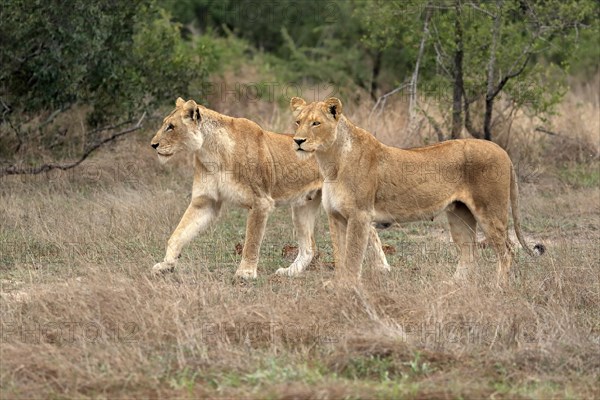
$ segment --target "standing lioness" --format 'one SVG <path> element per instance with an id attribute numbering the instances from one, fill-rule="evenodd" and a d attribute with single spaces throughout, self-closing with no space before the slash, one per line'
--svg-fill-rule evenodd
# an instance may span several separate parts
<path id="1" fill-rule="evenodd" d="M 296 119 L 295 146 L 297 155 L 303 160 L 315 155 L 325 181 L 323 187 L 323 205 L 328 214 L 332 239 L 337 250 L 336 271 L 346 270 L 340 277 L 354 279 L 360 276 L 360 268 L 367 244 L 368 230 L 371 223 L 403 222 L 430 219 L 446 209 L 453 240 L 459 247 L 460 257 L 454 279 L 465 279 L 468 264 L 474 261 L 477 223 L 481 227 L 498 258 L 497 285 L 506 283 L 511 265 L 512 251 L 508 235 L 508 210 L 511 205 L 516 235 L 520 243 L 528 252 L 532 253 L 525 243 L 519 226 L 518 193 L 515 171 L 508 154 L 493 142 L 471 139 L 453 140 L 425 147 L 405 150 L 384 145 L 366 131 L 352 124 L 342 113 L 342 105 L 340 99 L 330 98 L 323 102 L 306 103 L 303 99 L 293 98 L 290 105 Z M 543 246 L 535 246 L 539 252 L 543 251 Z"/>
<path id="2" fill-rule="evenodd" d="M 157 152 L 160 161 L 165 162 L 178 152 L 186 150 L 193 152 L 195 168 L 191 202 L 174 232 L 169 239 L 164 261 L 153 266 L 153 274 L 173 270 L 182 249 L 195 235 L 202 232 L 216 219 L 223 204 L 228 203 L 249 209 L 241 263 L 235 275 L 244 278 L 255 278 L 260 248 L 268 217 L 274 206 L 291 204 L 294 227 L 299 243 L 299 253 L 289 268 L 280 268 L 276 273 L 293 276 L 301 273 L 309 264 L 315 253 L 315 244 L 313 236 L 315 221 L 320 203 L 322 181 L 316 162 L 309 160 L 298 161 L 294 154 L 292 136 L 265 131 L 258 124 L 246 119 L 229 117 L 200 106 L 192 100 L 186 101 L 178 97 L 175 108 L 164 120 L 162 126 L 152 140 L 151 145 Z M 382 269 L 389 269 L 376 231 L 371 227 L 369 237 L 372 244 L 372 262 Z"/>

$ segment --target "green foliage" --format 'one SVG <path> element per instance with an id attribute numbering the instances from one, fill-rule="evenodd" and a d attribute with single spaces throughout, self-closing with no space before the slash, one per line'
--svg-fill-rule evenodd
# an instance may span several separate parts
<path id="1" fill-rule="evenodd" d="M 388 357 L 382 357 L 372 355 L 368 356 L 358 356 L 350 359 L 348 364 L 344 369 L 342 375 L 344 377 L 357 380 L 362 379 L 372 379 L 383 382 L 393 379 L 395 373 L 393 360 Z M 389 375 L 391 371 L 392 376 Z"/>
<path id="2" fill-rule="evenodd" d="M 190 82 L 207 74 L 207 63 L 196 62 L 201 54 L 194 54 L 194 47 L 180 39 L 179 26 L 170 23 L 168 15 L 160 9 L 155 11 L 141 10 L 152 14 L 152 18 L 140 18 L 134 22 L 134 28 L 130 46 L 121 62 L 108 65 L 100 83 L 92 92 L 93 98 L 87 99 L 95 104 L 95 115 L 98 119 L 94 125 L 101 121 L 105 115 L 116 115 L 126 109 L 130 113 L 166 102 L 171 104 L 177 96 L 186 96 Z"/>
<path id="3" fill-rule="evenodd" d="M 0 70 L 0 99 L 12 109 L 28 114 L 55 110 L 73 104 L 84 104 L 92 107 L 87 121 L 94 126 L 118 116 L 132 117 L 141 110 L 165 102 L 171 103 L 174 97 L 187 94 L 190 81 L 205 77 L 211 64 L 202 62 L 211 57 L 207 48 L 195 48 L 193 43 L 184 42 L 181 38 L 179 25 L 170 23 L 168 15 L 151 1 L 114 2 L 109 0 L 91 2 L 63 2 L 57 3 L 35 0 L 31 2 L 15 1 L 3 5 L 0 27 L 2 66 Z"/>
<path id="4" fill-rule="evenodd" d="M 369 45 L 383 49 L 400 46 L 407 49 L 405 53 L 411 64 L 415 65 L 418 44 L 422 37 L 425 17 L 429 6 L 430 18 L 425 54 L 421 63 L 420 78 L 425 94 L 433 95 L 449 108 L 452 101 L 452 87 L 454 80 L 454 55 L 458 45 L 455 32 L 455 25 L 458 18 L 463 28 L 463 74 L 465 93 L 469 100 L 484 99 L 488 83 L 488 67 L 492 50 L 495 16 L 500 15 L 499 35 L 495 52 L 493 84 L 497 85 L 506 77 L 517 73 L 525 63 L 523 72 L 509 79 L 501 94 L 518 105 L 542 116 L 551 113 L 566 91 L 565 79 L 569 63 L 573 56 L 573 50 L 587 61 L 578 61 L 581 69 L 591 70 L 598 65 L 598 46 L 587 37 L 598 31 L 598 3 L 591 0 L 581 0 L 566 3 L 558 0 L 525 2 L 515 0 L 498 2 L 494 1 L 480 1 L 465 3 L 447 2 L 443 3 L 424 0 L 406 2 L 398 1 L 367 1 L 361 11 L 368 34 L 363 38 Z M 460 4 L 460 18 L 457 13 L 456 4 Z M 581 49 L 575 46 L 582 41 Z"/>
<path id="5" fill-rule="evenodd" d="M 165 0 L 161 3 L 171 12 L 176 21 L 190 24 L 204 33 L 227 37 L 235 36 L 245 41 L 248 46 L 244 55 L 251 59 L 259 52 L 266 67 L 275 69 L 279 79 L 289 82 L 303 82 L 311 84 L 328 83 L 351 92 L 358 86 L 369 89 L 372 81 L 374 64 L 380 50 L 374 48 L 360 40 L 365 33 L 361 15 L 353 10 L 363 7 L 364 2 L 352 0 L 326 2 L 290 0 L 263 2 L 232 0 L 219 1 L 211 0 L 191 0 L 184 2 Z M 385 51 L 396 55 L 396 48 Z"/>
<path id="6" fill-rule="evenodd" d="M 232 69 L 237 73 L 250 66 L 261 75 L 283 82 L 317 86 L 325 83 L 343 97 L 366 91 L 375 96 L 404 82 L 414 69 L 429 3 L 433 5 L 428 35 L 419 75 L 419 93 L 436 98 L 444 109 L 452 103 L 453 56 L 457 46 L 455 35 L 456 3 L 420 0 L 336 0 L 324 3 L 310 0 L 284 0 L 273 2 L 245 0 L 135 0 L 128 2 L 101 0 L 90 3 L 70 1 L 56 3 L 16 0 L 3 3 L 0 10 L 0 113 L 18 128 L 10 128 L 12 141 L 18 136 L 26 140 L 28 135 L 18 133 L 21 122 L 39 115 L 42 120 L 55 111 L 74 105 L 86 110 L 89 126 L 100 126 L 116 120 L 130 120 L 161 104 L 172 104 L 174 97 L 192 95 L 202 101 L 210 74 Z M 502 16 L 494 72 L 494 83 L 518 69 L 530 52 L 530 58 L 522 74 L 509 80 L 499 96 L 539 116 L 549 116 L 566 91 L 566 75 L 571 72 L 587 77 L 596 73 L 600 56 L 598 3 L 592 0 L 558 1 L 531 1 L 507 0 L 500 3 L 495 1 L 462 2 L 461 22 L 464 30 L 464 86 L 467 99 L 482 100 L 485 96 L 495 13 Z M 473 103 L 473 119 L 476 123 L 481 119 L 476 115 L 478 103 Z M 328 88 L 319 95 L 334 94 Z"/>
<path id="7" fill-rule="evenodd" d="M 162 0 L 161 4 L 171 12 L 175 20 L 189 25 L 189 30 L 228 37 L 233 36 L 244 39 L 250 48 L 263 53 L 263 61 L 278 71 L 282 80 L 314 84 L 327 82 L 350 93 L 358 86 L 372 92 L 381 86 L 387 90 L 406 80 L 414 68 L 423 31 L 423 23 L 427 11 L 432 13 L 425 53 L 421 61 L 420 76 L 421 91 L 446 103 L 452 101 L 452 63 L 456 46 L 454 34 L 456 15 L 454 3 L 423 0 L 355 0 L 323 2 L 296 0 L 285 0 L 274 2 L 257 2 L 250 0 L 188 0 L 184 1 Z M 487 87 L 487 67 L 489 60 L 494 13 L 500 12 L 502 16 L 494 79 L 498 83 L 506 74 L 514 73 L 525 59 L 523 51 L 533 53 L 525 72 L 503 90 L 503 95 L 538 114 L 549 113 L 565 91 L 564 76 L 577 43 L 597 26 L 597 5 L 591 0 L 579 0 L 565 4 L 558 0 L 525 2 L 510 0 L 501 3 L 484 1 L 462 3 L 461 21 L 464 26 L 464 70 L 465 90 L 468 98 L 483 98 Z M 597 64 L 591 42 L 583 40 L 581 69 L 590 70 Z M 246 58 L 252 58 L 257 51 L 245 51 Z M 552 79 L 548 79 L 547 68 L 551 69 Z"/>
<path id="8" fill-rule="evenodd" d="M 417 352 L 416 352 L 413 360 L 409 362 L 411 373 L 414 375 L 426 375 L 431 372 L 430 365 L 426 362 L 422 362 L 421 359 L 421 353 Z"/>
<path id="9" fill-rule="evenodd" d="M 335 21 L 340 7 L 345 7 L 342 2 L 326 2 L 289 0 L 267 1 L 241 0 L 162 0 L 161 5 L 171 11 L 176 20 L 186 24 L 194 22 L 202 29 L 213 29 L 225 35 L 230 31 L 236 35 L 247 40 L 259 49 L 269 52 L 278 52 L 283 48 L 284 40 L 281 34 L 282 28 L 286 28 L 300 45 L 307 45 L 314 44 L 320 36 L 319 28 L 328 25 Z"/>

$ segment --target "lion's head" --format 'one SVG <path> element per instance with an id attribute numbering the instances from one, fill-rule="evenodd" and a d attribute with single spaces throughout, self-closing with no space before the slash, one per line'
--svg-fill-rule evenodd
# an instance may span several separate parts
<path id="1" fill-rule="evenodd" d="M 290 105 L 296 120 L 296 125 L 294 138 L 296 149 L 296 154 L 300 157 L 308 157 L 314 154 L 315 151 L 325 151 L 336 141 L 336 127 L 342 113 L 342 104 L 340 100 L 332 97 L 322 102 L 315 102 L 308 104 L 301 98 L 295 97 L 291 99 Z"/>
<path id="2" fill-rule="evenodd" d="M 176 108 L 164 119 L 161 127 L 152 139 L 151 145 L 157 152 L 160 161 L 164 163 L 177 153 L 190 148 L 198 148 L 202 146 L 203 138 L 201 130 L 199 129 L 202 119 L 200 112 L 200 106 L 193 100 L 186 101 L 179 97 L 176 101 Z"/>

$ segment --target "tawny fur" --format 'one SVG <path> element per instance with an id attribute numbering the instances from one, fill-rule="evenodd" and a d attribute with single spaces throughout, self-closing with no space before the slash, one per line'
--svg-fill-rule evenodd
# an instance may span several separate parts
<path id="1" fill-rule="evenodd" d="M 246 119 L 228 117 L 199 105 L 192 100 L 186 101 L 180 98 L 176 102 L 176 108 L 166 117 L 151 143 L 158 153 L 159 160 L 165 162 L 178 152 L 189 151 L 193 153 L 195 169 L 191 202 L 174 232 L 169 238 L 164 261 L 153 266 L 153 274 L 173 270 L 182 249 L 192 238 L 206 229 L 218 216 L 223 204 L 227 203 L 246 208 L 248 212 L 245 240 L 241 262 L 235 275 L 244 278 L 256 278 L 260 247 L 269 215 L 275 206 L 291 204 L 294 227 L 299 243 L 299 254 L 289 268 L 279 268 L 278 273 L 292 276 L 301 273 L 309 264 L 315 253 L 314 226 L 321 198 L 322 179 L 315 160 L 297 160 L 294 154 L 292 136 L 265 131 L 258 124 Z M 374 263 L 384 269 L 389 269 L 376 232 L 372 227 L 369 234 Z"/>
<path id="2" fill-rule="evenodd" d="M 334 98 L 308 104 L 301 98 L 292 98 L 291 107 L 296 119 L 295 147 L 300 159 L 307 160 L 314 154 L 325 180 L 323 187 L 323 205 L 329 216 L 331 234 L 336 250 L 336 270 L 340 279 L 355 279 L 360 276 L 360 269 L 367 243 L 368 228 L 372 222 L 387 224 L 429 219 L 446 210 L 452 237 L 461 252 L 455 276 L 456 281 L 465 279 L 469 266 L 475 262 L 476 250 L 476 226 L 480 226 L 498 258 L 497 285 L 507 283 L 512 257 L 512 246 L 508 237 L 509 205 L 512 209 L 515 230 L 521 245 L 531 253 L 524 241 L 520 228 L 516 178 L 512 163 L 507 153 L 493 142 L 473 139 L 452 140 L 424 147 L 405 150 L 384 145 L 368 132 L 354 125 L 343 115 L 341 100 Z"/>

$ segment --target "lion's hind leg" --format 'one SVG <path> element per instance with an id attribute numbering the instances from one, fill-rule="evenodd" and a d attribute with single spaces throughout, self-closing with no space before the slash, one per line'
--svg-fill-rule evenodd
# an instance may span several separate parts
<path id="1" fill-rule="evenodd" d="M 308 201 L 304 204 L 300 206 L 292 206 L 292 218 L 295 232 L 298 238 L 299 247 L 297 256 L 293 263 L 287 268 L 279 268 L 275 273 L 288 276 L 296 276 L 302 273 L 310 263 L 316 253 L 316 244 L 314 238 L 314 232 L 315 222 L 318 212 L 320 204 L 320 196 Z"/>
<path id="2" fill-rule="evenodd" d="M 498 262 L 497 271 L 497 286 L 501 287 L 507 284 L 512 261 L 512 251 L 511 243 L 508 236 L 508 208 L 506 204 L 502 204 L 487 207 L 488 215 L 476 215 L 478 223 L 486 237 L 487 241 L 495 251 Z"/>
<path id="3" fill-rule="evenodd" d="M 371 227 L 369 233 L 369 241 L 366 252 L 365 261 L 369 266 L 373 266 L 375 269 L 383 271 L 390 271 L 390 266 L 387 260 L 384 252 L 382 246 L 377 230 L 373 227 Z"/>
<path id="4" fill-rule="evenodd" d="M 500 288 L 508 284 L 509 273 L 512 265 L 512 256 L 513 252 L 510 241 L 508 237 L 508 231 L 507 222 L 501 220 L 497 218 L 492 218 L 484 222 L 485 221 L 481 221 L 481 226 L 488 241 L 492 246 L 496 254 L 498 260 L 496 285 Z"/>
<path id="5" fill-rule="evenodd" d="M 459 251 L 459 260 L 457 268 L 454 274 L 454 280 L 458 282 L 465 281 L 469 271 L 469 267 L 475 263 L 476 259 L 476 231 L 477 223 L 475 217 L 466 205 L 460 202 L 455 202 L 447 208 L 446 213 L 450 228 L 452 238 Z"/>
<path id="6" fill-rule="evenodd" d="M 247 279 L 253 279 L 257 277 L 257 267 L 259 258 L 259 254 L 268 218 L 270 213 L 274 207 L 273 200 L 269 198 L 262 198 L 257 200 L 248 213 L 246 228 L 246 232 L 245 241 L 242 253 L 242 260 L 235 274 L 236 277 Z"/>

